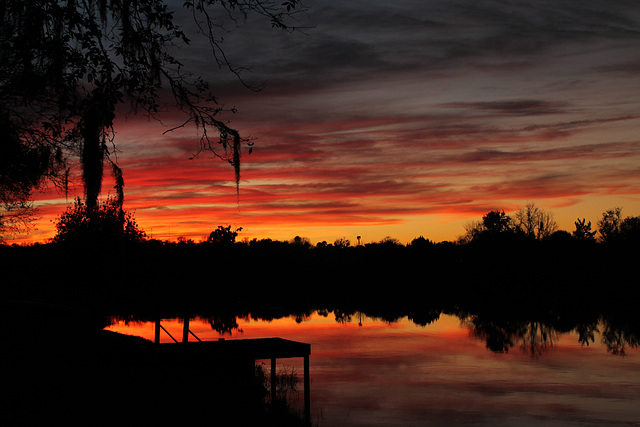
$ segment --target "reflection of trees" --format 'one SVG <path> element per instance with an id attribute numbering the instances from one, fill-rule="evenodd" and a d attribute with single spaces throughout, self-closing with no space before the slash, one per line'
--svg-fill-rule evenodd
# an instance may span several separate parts
<path id="1" fill-rule="evenodd" d="M 237 322 L 237 316 L 230 314 L 226 315 L 217 315 L 209 318 L 208 321 L 213 330 L 221 334 L 231 334 L 233 330 L 237 330 L 239 326 Z"/>
<path id="2" fill-rule="evenodd" d="M 626 325 L 622 325 L 611 322 L 607 320 L 603 320 L 602 343 L 607 346 L 607 351 L 615 355 L 626 356 L 626 347 L 637 348 L 640 343 L 640 338 L 638 334 Z"/>
<path id="3" fill-rule="evenodd" d="M 557 339 L 557 333 L 550 325 L 539 322 L 530 322 L 529 324 L 524 324 L 519 337 L 522 343 L 522 349 L 526 352 L 533 356 L 540 355 L 546 351 L 550 350 Z"/>
<path id="4" fill-rule="evenodd" d="M 599 333 L 598 325 L 598 321 L 592 321 L 587 323 L 579 323 L 575 328 L 575 330 L 578 335 L 578 340 L 581 345 L 588 345 L 595 342 L 595 333 Z"/>
<path id="5" fill-rule="evenodd" d="M 299 313 L 291 316 L 294 318 L 295 322 L 299 324 L 310 319 L 311 318 L 311 314 L 309 313 Z"/>
<path id="6" fill-rule="evenodd" d="M 475 316 L 470 317 L 472 318 L 462 319 L 462 323 L 469 328 L 471 335 L 486 342 L 486 348 L 494 352 L 501 353 L 508 352 L 510 348 L 514 346 L 513 337 L 513 332 L 509 326 L 506 327 L 490 321 L 483 321 L 479 318 Z"/>
<path id="7" fill-rule="evenodd" d="M 534 357 L 540 356 L 552 349 L 557 341 L 559 335 L 573 331 L 577 337 L 577 342 L 582 345 L 589 345 L 599 342 L 606 347 L 609 354 L 624 356 L 630 348 L 635 349 L 640 346 L 640 323 L 633 315 L 628 307 L 622 307 L 613 314 L 600 315 L 593 311 L 577 312 L 572 310 L 558 312 L 546 310 L 530 310 L 525 313 L 504 312 L 500 315 L 492 315 L 496 310 L 478 311 L 458 308 L 452 309 L 426 305 L 420 309 L 396 307 L 384 314 L 378 307 L 372 309 L 350 306 L 322 308 L 318 309 L 300 308 L 290 310 L 282 307 L 267 309 L 263 306 L 259 314 L 252 308 L 247 311 L 228 310 L 224 312 L 201 314 L 197 316 L 207 320 L 213 330 L 221 334 L 230 334 L 236 330 L 241 332 L 237 320 L 250 318 L 266 321 L 283 318 L 289 318 L 299 323 L 305 322 L 314 315 L 325 317 L 333 316 L 338 323 L 362 322 L 363 318 L 391 323 L 407 319 L 416 325 L 424 327 L 437 321 L 443 314 L 457 316 L 464 327 L 468 328 L 470 335 L 485 342 L 487 350 L 498 353 L 506 353 L 515 347 Z M 116 316 L 118 320 L 130 321 L 145 320 L 145 317 L 129 316 Z"/>
<path id="8" fill-rule="evenodd" d="M 463 325 L 467 326 L 474 337 L 484 340 L 488 349 L 494 352 L 501 353 L 506 353 L 519 342 L 522 350 L 533 356 L 537 356 L 551 349 L 555 341 L 557 341 L 557 332 L 551 325 L 537 321 L 521 321 L 503 320 L 499 321 L 485 320 L 477 316 L 472 316 L 463 320 Z"/>
<path id="9" fill-rule="evenodd" d="M 336 322 L 341 323 L 347 323 L 351 322 L 351 317 L 353 313 L 350 313 L 344 312 L 338 309 L 336 309 L 335 311 L 334 309 L 334 314 Z"/>
<path id="10" fill-rule="evenodd" d="M 469 328 L 471 335 L 486 342 L 487 349 L 499 353 L 505 353 L 518 344 L 523 351 L 533 356 L 538 356 L 553 348 L 554 344 L 558 339 L 558 330 L 566 330 L 566 324 L 564 328 L 549 322 L 534 320 L 527 320 L 517 321 L 504 319 L 496 320 L 470 314 L 461 317 L 463 325 Z M 606 346 L 608 352 L 614 355 L 624 356 L 628 347 L 635 349 L 640 345 L 640 339 L 639 328 L 632 322 L 603 318 L 599 320 L 578 321 L 572 328 L 578 335 L 578 342 L 582 345 L 590 345 L 596 341 L 596 334 L 600 334 L 602 344 Z"/>
<path id="11" fill-rule="evenodd" d="M 430 309 L 428 310 L 422 310 L 417 312 L 413 312 L 409 314 L 408 318 L 416 324 L 420 326 L 424 327 L 438 320 L 441 314 L 441 310 L 437 309 Z"/>

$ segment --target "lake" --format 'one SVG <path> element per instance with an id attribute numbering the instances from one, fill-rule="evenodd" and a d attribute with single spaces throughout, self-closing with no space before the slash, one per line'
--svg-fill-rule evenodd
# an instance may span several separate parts
<path id="1" fill-rule="evenodd" d="M 326 311 L 315 311 L 310 314 L 262 320 L 249 316 L 230 319 L 191 318 L 189 328 L 200 340 L 237 339 L 279 337 L 311 344 L 310 370 L 311 380 L 311 417 L 314 425 L 333 427 L 350 426 L 410 426 L 449 425 L 588 426 L 637 425 L 640 421 L 640 355 L 635 338 L 630 339 L 621 331 L 601 322 L 562 332 L 541 323 L 496 324 L 482 321 L 476 317 L 437 313 L 422 326 L 406 317 L 387 321 L 356 313 L 348 315 Z M 154 340 L 154 322 L 126 321 L 114 319 L 110 330 Z M 182 338 L 183 324 L 180 319 L 163 319 L 162 343 Z M 302 377 L 302 359 L 278 359 L 278 369 L 292 369 Z M 302 393 L 301 389 L 292 405 L 301 405 Z M 267 371 L 270 362 L 264 361 Z"/>

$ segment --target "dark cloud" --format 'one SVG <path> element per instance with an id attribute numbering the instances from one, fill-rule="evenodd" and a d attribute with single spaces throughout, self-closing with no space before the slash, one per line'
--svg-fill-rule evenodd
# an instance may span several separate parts
<path id="1" fill-rule="evenodd" d="M 463 102 L 449 103 L 442 106 L 457 108 L 466 108 L 490 111 L 498 114 L 517 115 L 527 116 L 557 114 L 565 113 L 569 104 L 565 102 L 553 102 L 538 100 L 515 100 L 511 101 L 497 101 L 475 102 Z"/>
<path id="2" fill-rule="evenodd" d="M 250 31 L 251 38 L 240 44 L 243 48 L 236 57 L 251 62 L 257 75 L 274 84 L 326 84 L 338 76 L 342 78 L 361 78 L 364 72 L 386 73 L 409 69 L 442 69 L 452 66 L 469 66 L 468 61 L 489 56 L 501 57 L 508 63 L 514 63 L 552 49 L 556 50 L 567 44 L 580 44 L 585 49 L 591 49 L 597 41 L 640 40 L 640 19 L 636 3 L 625 1 L 620 2 L 590 1 L 577 3 L 573 1 L 548 1 L 516 2 L 490 1 L 477 2 L 466 0 L 458 1 L 402 2 L 374 1 L 333 1 L 309 2 L 309 18 L 315 25 L 308 35 L 281 35 L 268 38 L 270 44 L 265 47 L 256 47 L 255 33 Z M 236 48 L 230 42 L 231 56 Z M 238 40 L 242 40 L 242 34 L 238 30 Z"/>
<path id="3" fill-rule="evenodd" d="M 542 148 L 537 150 L 517 150 L 509 151 L 493 149 L 481 149 L 451 157 L 451 160 L 455 159 L 461 162 L 490 162 L 499 163 L 505 165 L 510 162 L 536 161 L 540 162 L 554 160 L 574 160 L 583 159 L 604 160 L 608 158 L 618 159 L 627 156 L 636 156 L 640 155 L 640 145 L 637 141 L 620 143 L 619 142 L 596 144 L 575 145 L 567 147 Z"/>
<path id="4" fill-rule="evenodd" d="M 595 67 L 596 71 L 607 73 L 617 73 L 623 75 L 629 75 L 634 77 L 640 74 L 640 59 L 633 59 L 629 60 L 625 58 L 625 59 L 621 61 L 616 63 L 603 65 Z"/>

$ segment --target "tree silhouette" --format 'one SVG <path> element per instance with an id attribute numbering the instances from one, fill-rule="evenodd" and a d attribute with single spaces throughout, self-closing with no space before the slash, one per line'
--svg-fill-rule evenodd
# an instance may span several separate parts
<path id="1" fill-rule="evenodd" d="M 132 111 L 155 119 L 164 107 L 163 94 L 169 91 L 173 106 L 184 114 L 184 121 L 179 127 L 195 124 L 201 136 L 198 152 L 206 150 L 233 164 L 237 184 L 239 180 L 241 144 L 250 143 L 218 117 L 224 110 L 202 77 L 192 74 L 176 56 L 179 49 L 192 43 L 190 33 L 175 22 L 174 15 L 177 10 L 191 15 L 195 35 L 204 38 L 211 48 L 213 62 L 239 75 L 240 69 L 230 64 L 221 47 L 223 33 L 230 29 L 221 24 L 223 16 L 235 26 L 250 14 L 258 15 L 271 21 L 273 27 L 289 30 L 295 29 L 293 15 L 299 13 L 299 0 L 276 2 L 268 0 L 189 0 L 182 2 L 184 8 L 173 10 L 168 0 L 82 0 L 25 2 L 21 0 L 4 0 L 0 9 L 0 117 L 6 118 L 17 130 L 17 136 L 23 145 L 45 148 L 47 172 L 65 171 L 70 154 L 80 154 L 87 208 L 95 208 L 101 188 L 104 162 L 110 161 L 117 181 L 122 182 L 122 170 L 116 165 L 113 127 L 117 109 L 128 100 Z M 217 142 L 210 139 L 211 131 L 218 135 Z M 58 176 L 64 185 L 67 172 Z"/>
<path id="2" fill-rule="evenodd" d="M 422 236 L 418 236 L 420 237 L 415 238 L 411 241 L 409 246 L 413 248 L 426 248 L 434 246 L 434 243 L 428 239 L 427 239 Z"/>
<path id="3" fill-rule="evenodd" d="M 522 232 L 528 237 L 534 239 L 542 239 L 547 238 L 556 231 L 559 229 L 552 213 L 544 210 L 538 207 L 533 203 L 527 203 L 524 207 L 520 208 L 513 216 L 513 223 L 515 228 Z"/>
<path id="4" fill-rule="evenodd" d="M 48 166 L 48 160 L 49 154 L 44 147 L 32 147 L 22 144 L 13 124 L 6 115 L 1 115 L 0 121 L 0 241 L 7 231 L 19 231 L 28 227 L 33 215 L 33 210 L 29 202 L 32 190 L 40 185 L 43 176 Z"/>
<path id="5" fill-rule="evenodd" d="M 223 226 L 218 226 L 218 228 L 210 233 L 206 241 L 208 243 L 227 246 L 232 245 L 235 243 L 237 235 L 242 229 L 242 227 L 237 228 L 235 231 L 231 231 L 231 225 L 225 227 Z"/>
<path id="6" fill-rule="evenodd" d="M 510 230 L 511 217 L 506 215 L 504 211 L 489 211 L 483 218 L 482 223 L 484 231 L 491 233 L 502 233 Z"/>
<path id="7" fill-rule="evenodd" d="M 147 235 L 139 228 L 132 214 L 124 210 L 119 202 L 113 198 L 108 199 L 96 207 L 91 207 L 85 204 L 78 198 L 73 206 L 69 207 L 58 219 L 55 225 L 57 233 L 53 241 L 59 243 L 81 244 L 85 246 L 109 243 L 128 242 L 142 241 Z"/>
<path id="8" fill-rule="evenodd" d="M 622 208 L 616 207 L 617 208 L 610 209 L 602 213 L 602 218 L 598 222 L 598 232 L 600 241 L 605 242 L 610 242 L 616 239 L 620 233 L 620 226 L 622 222 L 622 218 L 621 214 Z"/>
<path id="9" fill-rule="evenodd" d="M 484 215 L 481 221 L 474 222 L 466 226 L 466 232 L 465 236 L 461 237 L 461 242 L 466 243 L 479 240 L 486 241 L 491 241 L 502 240 L 506 237 L 513 237 L 517 230 L 513 225 L 512 219 L 503 211 L 493 210 Z"/>
<path id="10" fill-rule="evenodd" d="M 579 220 L 579 218 L 574 222 L 576 229 L 572 232 L 572 236 L 580 240 L 595 241 L 595 237 L 596 231 L 591 231 L 591 222 L 586 223 L 586 219 Z"/>
<path id="11" fill-rule="evenodd" d="M 306 248 L 311 248 L 311 243 L 310 239 L 306 237 L 296 236 L 294 238 L 290 240 L 291 244 L 297 247 Z"/>
<path id="12" fill-rule="evenodd" d="M 340 237 L 335 240 L 333 244 L 334 247 L 342 248 L 346 248 L 351 246 L 351 244 L 350 240 L 349 240 L 344 237 Z"/>
<path id="13" fill-rule="evenodd" d="M 620 225 L 620 234 L 622 239 L 626 241 L 640 241 L 640 217 L 630 217 L 625 218 Z"/>

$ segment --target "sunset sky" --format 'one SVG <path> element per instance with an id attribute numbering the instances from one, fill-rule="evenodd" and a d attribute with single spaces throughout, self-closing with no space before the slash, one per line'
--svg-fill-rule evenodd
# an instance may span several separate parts
<path id="1" fill-rule="evenodd" d="M 251 20 L 225 37 L 224 48 L 235 65 L 252 67 L 242 75 L 250 83 L 266 83 L 263 91 L 255 93 L 242 86 L 235 76 L 210 64 L 208 48 L 196 44 L 182 51 L 185 61 L 214 86 L 221 102 L 239 111 L 222 117 L 245 136 L 256 138 L 253 154 L 243 153 L 239 199 L 231 166 L 204 153 L 190 161 L 199 144 L 197 130 L 190 128 L 162 135 L 173 122 L 170 112 L 163 123 L 150 122 L 146 118 L 120 115 L 115 126 L 119 165 L 124 169 L 126 208 L 134 212 L 139 225 L 153 238 L 174 240 L 181 235 L 197 241 L 221 224 L 244 228 L 238 238 L 290 239 L 297 235 L 329 243 L 340 237 L 371 242 L 390 236 L 406 243 L 421 235 L 434 241 L 453 240 L 464 233 L 464 225 L 495 208 L 511 212 L 529 201 L 554 213 L 561 229 L 572 231 L 577 217 L 596 222 L 606 208 L 623 207 L 623 215 L 640 215 L 640 8 L 636 1 L 444 1 L 304 0 L 313 28 L 292 34 L 272 29 L 269 22 Z M 53 235 L 53 221 L 83 188 L 78 180 L 68 196 L 50 190 L 36 196 L 41 218 L 33 231 L 15 241 L 41 241 Z M 114 192 L 107 174 L 102 193 Z"/>

